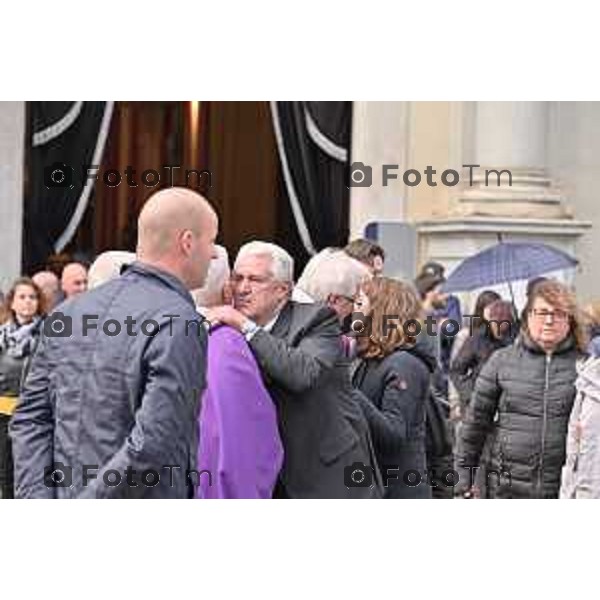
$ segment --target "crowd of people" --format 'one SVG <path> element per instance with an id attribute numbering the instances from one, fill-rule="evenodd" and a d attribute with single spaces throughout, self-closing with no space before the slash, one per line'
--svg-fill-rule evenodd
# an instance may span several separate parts
<path id="1" fill-rule="evenodd" d="M 17 279 L 5 294 L 0 315 L 0 498 L 519 498 L 600 497 L 600 310 L 595 304 L 581 311 L 571 290 L 561 282 L 541 277 L 528 283 L 526 308 L 518 315 L 514 304 L 489 289 L 479 294 L 472 315 L 465 314 L 457 297 L 444 293 L 445 268 L 435 261 L 425 264 L 414 282 L 384 277 L 385 251 L 371 240 L 354 240 L 344 248 L 326 248 L 311 258 L 296 281 L 292 256 L 282 247 L 263 240 L 242 245 L 231 266 L 227 249 L 215 244 L 219 219 L 208 202 L 192 190 L 172 188 L 154 194 L 139 213 L 137 253 L 110 251 L 99 255 L 90 267 L 74 262 L 63 267 L 60 279 L 50 269 Z M 443 327 L 450 322 L 462 324 L 457 332 Z"/>

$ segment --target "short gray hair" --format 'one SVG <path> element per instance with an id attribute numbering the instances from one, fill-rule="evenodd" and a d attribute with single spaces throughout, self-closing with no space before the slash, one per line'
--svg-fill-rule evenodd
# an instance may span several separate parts
<path id="1" fill-rule="evenodd" d="M 247 256 L 267 256 L 271 258 L 271 274 L 276 280 L 288 283 L 293 283 L 294 261 L 290 254 L 280 246 L 272 243 L 260 241 L 253 241 L 242 246 L 238 252 L 234 266 L 234 270 L 240 259 Z"/>
<path id="2" fill-rule="evenodd" d="M 123 251 L 106 251 L 98 256 L 90 267 L 88 274 L 88 289 L 92 289 L 110 280 L 119 276 L 122 267 L 129 264 L 134 261 L 136 257 L 134 253 Z"/>
<path id="3" fill-rule="evenodd" d="M 357 260 L 350 257 L 342 250 L 331 248 L 326 248 L 310 259 L 295 287 L 309 296 L 316 302 L 326 302 L 329 295 L 333 294 L 350 298 L 354 297 L 360 284 L 370 277 L 371 273 L 368 267 Z"/>
<path id="4" fill-rule="evenodd" d="M 211 260 L 203 287 L 190 291 L 193 297 L 197 306 L 209 307 L 215 305 L 215 303 L 221 304 L 223 296 L 223 289 L 230 277 L 230 270 L 228 253 L 225 247 L 215 244 L 215 251 L 217 256 Z"/>

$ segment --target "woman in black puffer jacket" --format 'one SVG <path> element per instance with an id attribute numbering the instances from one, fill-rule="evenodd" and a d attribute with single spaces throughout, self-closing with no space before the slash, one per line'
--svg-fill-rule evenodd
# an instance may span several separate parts
<path id="1" fill-rule="evenodd" d="M 19 278 L 13 285 L 8 293 L 0 310 L 0 483 L 0 498 L 13 498 L 13 476 L 12 447 L 8 433 L 9 423 L 17 403 L 24 371 L 31 356 L 35 350 L 39 336 L 42 317 L 45 311 L 45 302 L 40 290 L 30 278 Z"/>
<path id="2" fill-rule="evenodd" d="M 465 469 L 471 469 L 471 478 L 463 477 L 461 483 L 466 495 L 477 495 L 478 490 L 470 487 L 480 460 L 481 451 L 488 437 L 492 435 L 490 469 L 486 476 L 488 497 L 507 498 L 557 498 L 559 492 L 561 471 L 565 458 L 565 441 L 569 417 L 575 395 L 576 361 L 585 344 L 583 330 L 578 319 L 574 297 L 565 286 L 549 279 L 539 284 L 529 299 L 524 312 L 525 320 L 518 340 L 513 346 L 496 351 L 481 370 L 461 432 L 459 464 Z"/>

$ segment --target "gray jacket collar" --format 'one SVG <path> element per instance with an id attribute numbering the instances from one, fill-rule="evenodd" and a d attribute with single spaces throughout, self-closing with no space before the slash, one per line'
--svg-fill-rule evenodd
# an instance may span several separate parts
<path id="1" fill-rule="evenodd" d="M 135 273 L 147 277 L 152 277 L 159 280 L 166 286 L 171 288 L 177 292 L 188 302 L 195 308 L 194 302 L 190 292 L 186 289 L 181 280 L 172 274 L 142 262 L 136 261 L 128 266 L 121 277 L 125 278 L 130 274 Z"/>

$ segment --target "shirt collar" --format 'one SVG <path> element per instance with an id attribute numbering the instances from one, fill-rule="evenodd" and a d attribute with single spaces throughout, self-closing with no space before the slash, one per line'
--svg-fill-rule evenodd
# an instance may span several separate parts
<path id="1" fill-rule="evenodd" d="M 275 314 L 275 316 L 269 322 L 262 327 L 265 331 L 270 332 L 274 326 L 281 312 L 281 310 Z"/>

